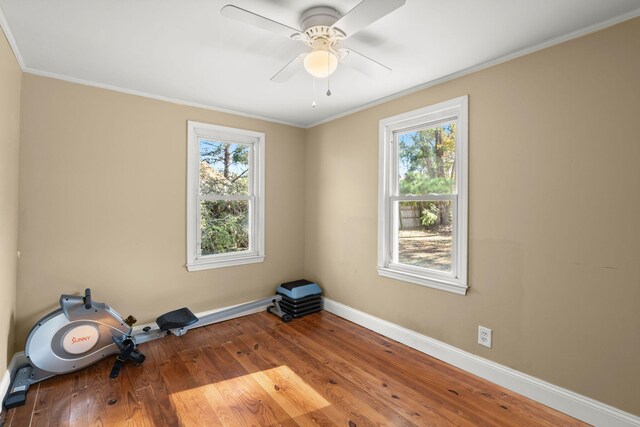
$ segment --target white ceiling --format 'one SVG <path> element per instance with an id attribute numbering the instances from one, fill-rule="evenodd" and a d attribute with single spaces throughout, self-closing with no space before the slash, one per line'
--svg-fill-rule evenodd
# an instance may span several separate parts
<path id="1" fill-rule="evenodd" d="M 592 29 L 640 14 L 640 0 L 407 0 L 405 5 L 345 41 L 345 45 L 394 69 L 383 78 L 374 80 L 346 67 L 340 67 L 331 78 L 332 97 L 325 97 L 326 81 L 318 81 L 317 108 L 312 108 L 312 78 L 302 71 L 285 83 L 272 83 L 269 78 L 305 48 L 303 44 L 220 15 L 221 6 L 231 3 L 296 28 L 302 12 L 312 6 L 329 5 L 346 14 L 360 0 L 0 0 L 0 5 L 26 70 L 93 84 L 263 117 L 305 127 L 452 74 L 588 29 Z"/>

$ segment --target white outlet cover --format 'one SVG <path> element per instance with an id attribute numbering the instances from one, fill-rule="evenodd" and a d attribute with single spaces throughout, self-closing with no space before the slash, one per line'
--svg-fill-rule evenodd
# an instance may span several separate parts
<path id="1" fill-rule="evenodd" d="M 482 345 L 486 347 L 491 348 L 492 346 L 492 329 L 481 326 L 479 326 L 478 329 L 478 344 Z"/>

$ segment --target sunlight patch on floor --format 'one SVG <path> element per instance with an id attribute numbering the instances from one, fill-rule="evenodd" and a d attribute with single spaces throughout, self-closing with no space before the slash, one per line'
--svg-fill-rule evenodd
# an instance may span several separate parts
<path id="1" fill-rule="evenodd" d="M 287 417 L 294 418 L 322 409 L 331 404 L 286 365 L 241 376 L 194 388 L 172 393 L 171 400 L 178 408 L 189 401 L 193 406 L 194 394 L 204 397 L 209 405 L 218 413 L 226 411 L 222 408 L 226 407 L 233 411 L 238 411 L 240 405 L 250 411 L 255 410 L 255 406 L 265 399 L 270 397 L 286 412 Z"/>

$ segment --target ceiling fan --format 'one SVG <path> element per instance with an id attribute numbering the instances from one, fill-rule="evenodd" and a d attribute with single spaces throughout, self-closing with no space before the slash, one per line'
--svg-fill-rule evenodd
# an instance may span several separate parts
<path id="1" fill-rule="evenodd" d="M 307 72 L 316 78 L 325 78 L 335 72 L 340 62 L 373 78 L 392 69 L 374 60 L 351 49 L 339 47 L 339 43 L 405 4 L 406 0 L 363 0 L 346 14 L 342 15 L 332 7 L 318 6 L 306 10 L 300 17 L 299 29 L 295 28 L 233 5 L 226 5 L 220 10 L 223 16 L 247 23 L 304 43 L 309 47 L 310 51 L 300 54 L 287 64 L 270 79 L 275 82 L 285 82 L 301 69 L 301 63 Z"/>

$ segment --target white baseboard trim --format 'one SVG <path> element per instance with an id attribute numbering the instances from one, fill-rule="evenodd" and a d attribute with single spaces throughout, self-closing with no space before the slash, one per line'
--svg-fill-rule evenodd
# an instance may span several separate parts
<path id="1" fill-rule="evenodd" d="M 8 391 L 10 386 L 11 376 L 11 372 L 8 368 L 4 373 L 0 382 L 0 403 L 5 400 L 4 399 Z M 1 407 L 0 410 L 2 409 Z"/>
<path id="2" fill-rule="evenodd" d="M 623 427 L 640 426 L 640 417 L 634 415 L 592 399 L 475 355 L 403 327 L 373 316 L 327 298 L 323 298 L 325 310 L 380 334 L 501 386 L 594 426 Z"/>

